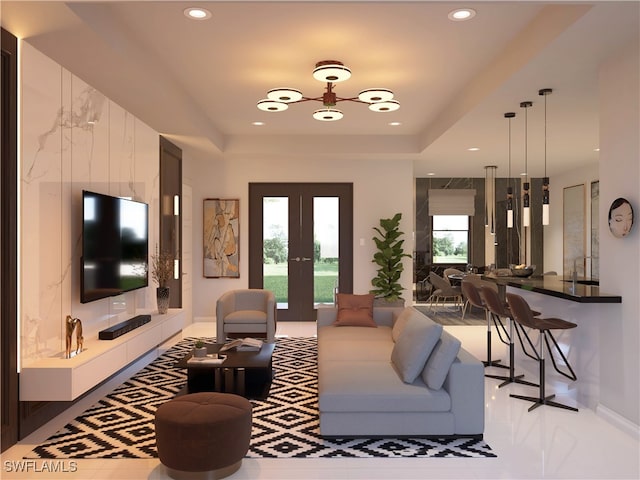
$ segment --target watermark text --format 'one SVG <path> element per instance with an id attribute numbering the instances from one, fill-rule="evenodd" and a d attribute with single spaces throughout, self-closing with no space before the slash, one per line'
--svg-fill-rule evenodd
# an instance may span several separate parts
<path id="1" fill-rule="evenodd" d="M 78 471 L 78 466 L 76 461 L 60 460 L 4 460 L 3 465 L 4 471 L 8 473 L 16 472 L 23 473 L 72 473 Z"/>

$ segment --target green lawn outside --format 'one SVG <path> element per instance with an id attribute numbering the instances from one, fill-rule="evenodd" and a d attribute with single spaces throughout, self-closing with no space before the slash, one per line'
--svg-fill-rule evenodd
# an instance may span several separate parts
<path id="1" fill-rule="evenodd" d="M 455 264 L 457 263 L 466 265 L 468 262 L 466 255 L 460 256 L 450 255 L 452 256 L 433 256 L 433 264 Z"/>
<path id="2" fill-rule="evenodd" d="M 316 302 L 329 303 L 333 302 L 333 289 L 337 281 L 338 275 L 338 263 L 329 264 L 319 263 L 315 265 L 314 280 L 314 297 Z M 264 288 L 273 291 L 276 298 L 276 302 L 283 303 L 288 302 L 287 268 L 287 264 L 264 264 L 264 278 L 263 280 Z"/>

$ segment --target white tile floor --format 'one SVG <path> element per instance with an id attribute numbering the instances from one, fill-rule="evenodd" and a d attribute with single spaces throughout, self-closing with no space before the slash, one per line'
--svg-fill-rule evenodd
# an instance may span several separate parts
<path id="1" fill-rule="evenodd" d="M 392 479 L 396 480 L 417 479 L 640 479 L 640 446 L 638 440 L 617 429 L 590 410 L 583 408 L 577 413 L 546 407 L 527 412 L 529 403 L 508 397 L 510 392 L 534 393 L 531 388 L 513 385 L 498 389 L 498 380 L 486 379 L 486 422 L 485 439 L 499 457 L 492 459 L 245 459 L 240 470 L 228 478 L 233 480 L 288 479 Z M 41 460 L 21 462 L 22 456 L 120 383 L 133 372 L 132 368 L 96 391 L 3 454 L 0 475 L 1 479 L 146 479 L 153 480 L 169 478 L 159 460 L 90 460 L 47 462 Z M 486 355 L 486 327 L 445 327 L 463 341 L 464 347 L 482 360 Z M 315 333 L 315 323 L 279 322 L 278 335 L 309 336 Z M 210 323 L 192 325 L 183 332 L 183 336 L 214 336 L 215 325 Z M 494 357 L 504 354 L 497 345 L 494 349 Z M 495 370 L 497 374 L 503 375 L 505 370 Z M 538 381 L 529 375 L 529 380 Z"/>

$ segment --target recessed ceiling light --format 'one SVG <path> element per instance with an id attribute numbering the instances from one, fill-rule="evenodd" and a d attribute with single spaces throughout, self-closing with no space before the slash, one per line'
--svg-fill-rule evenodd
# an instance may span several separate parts
<path id="1" fill-rule="evenodd" d="M 397 122 L 389 122 L 388 125 L 393 126 L 399 126 L 403 123 L 395 121 Z"/>
<path id="2" fill-rule="evenodd" d="M 592 151 L 599 152 L 600 150 L 600 148 L 594 148 L 594 150 Z"/>
<path id="3" fill-rule="evenodd" d="M 476 15 L 476 11 L 472 9 L 468 8 L 463 8 L 459 9 L 456 9 L 448 13 L 448 18 L 453 21 L 464 21 L 468 20 L 472 18 Z"/>
<path id="4" fill-rule="evenodd" d="M 257 126 L 264 126 L 265 124 L 264 122 L 260 121 L 259 121 L 252 122 L 252 125 Z"/>
<path id="5" fill-rule="evenodd" d="M 188 18 L 196 20 L 205 20 L 211 18 L 212 16 L 211 12 L 203 8 L 197 7 L 191 7 L 184 10 L 184 13 Z"/>
<path id="6" fill-rule="evenodd" d="M 471 147 L 466 150 L 470 151 L 479 151 L 479 148 L 477 147 Z"/>
<path id="7" fill-rule="evenodd" d="M 429 176 L 435 176 L 435 173 L 434 172 L 430 172 L 426 174 Z"/>
<path id="8" fill-rule="evenodd" d="M 524 173 L 520 173 L 520 176 L 527 176 L 528 175 L 527 172 L 522 172 Z"/>

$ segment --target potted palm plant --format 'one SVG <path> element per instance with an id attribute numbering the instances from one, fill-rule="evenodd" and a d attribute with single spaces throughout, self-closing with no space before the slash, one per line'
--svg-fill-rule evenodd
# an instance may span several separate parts
<path id="1" fill-rule="evenodd" d="M 370 281 L 375 288 L 369 291 L 376 296 L 376 304 L 388 306 L 404 306 L 404 300 L 400 296 L 404 289 L 399 282 L 403 269 L 402 259 L 411 255 L 404 253 L 403 246 L 404 239 L 399 238 L 405 233 L 399 230 L 399 224 L 402 217 L 402 213 L 396 213 L 392 218 L 380 219 L 380 227 L 373 228 L 379 235 L 372 237 L 378 250 L 374 255 L 372 262 L 378 265 L 377 276 Z"/>
<path id="2" fill-rule="evenodd" d="M 156 291 L 158 310 L 158 314 L 166 314 L 169 304 L 170 296 L 169 281 L 173 278 L 174 266 L 174 257 L 171 253 L 165 252 L 160 252 L 156 246 L 156 252 L 151 257 L 151 272 L 153 280 L 158 284 Z"/>

